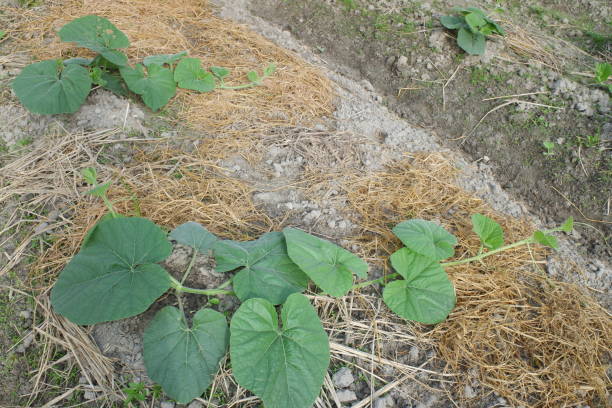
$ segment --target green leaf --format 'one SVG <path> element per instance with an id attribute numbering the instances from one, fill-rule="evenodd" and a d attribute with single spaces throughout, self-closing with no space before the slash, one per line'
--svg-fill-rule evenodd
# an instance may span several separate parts
<path id="1" fill-rule="evenodd" d="M 106 213 L 100 219 L 94 226 L 89 229 L 84 238 L 81 245 L 81 250 L 85 249 L 94 233 L 97 227 L 104 222 L 115 218 L 126 218 L 125 216 L 120 214 Z"/>
<path id="2" fill-rule="evenodd" d="M 276 66 L 274 63 L 270 63 L 264 70 L 264 76 L 269 76 L 273 74 L 276 70 Z"/>
<path id="3" fill-rule="evenodd" d="M 161 54 L 150 56 L 144 57 L 143 64 L 147 67 L 154 64 L 162 66 L 162 65 L 166 64 L 170 65 L 177 61 L 184 56 L 188 55 L 188 51 L 184 51 L 174 54 Z"/>
<path id="4" fill-rule="evenodd" d="M 462 17 L 447 15 L 449 16 L 443 16 L 440 18 L 440 22 L 441 22 L 443 26 L 449 29 L 458 29 L 462 27 L 466 26 L 465 19 Z"/>
<path id="5" fill-rule="evenodd" d="M 158 312 L 144 332 L 143 343 L 144 350 L 143 355 L 148 376 L 153 380 L 161 385 L 165 393 L 171 398 L 182 404 L 186 404 L 203 394 L 209 386 L 218 370 L 220 361 L 226 353 L 229 339 L 229 331 L 225 315 L 210 309 L 201 309 L 194 315 L 191 329 L 187 324 L 181 311 L 174 307 L 168 306 Z"/>
<path id="6" fill-rule="evenodd" d="M 103 74 L 103 71 L 98 67 L 93 67 L 90 71 L 90 76 L 92 80 L 93 84 L 102 86 L 106 85 L 106 81 L 102 78 Z"/>
<path id="7" fill-rule="evenodd" d="M 66 317 L 76 324 L 86 325 L 125 318 L 142 313 L 160 296 L 170 288 L 170 277 L 162 267 L 156 264 L 166 258 L 171 252 L 172 247 L 164 232 L 149 219 L 135 218 L 114 218 L 100 223 L 90 237 L 87 244 L 68 264 L 61 273 L 51 293 L 51 302 L 56 312 Z"/>
<path id="8" fill-rule="evenodd" d="M 496 249 L 500 247 L 504 244 L 504 234 L 500 225 L 493 220 L 481 214 L 475 214 L 471 217 L 473 226 L 473 230 L 479 237 L 484 246 L 490 249 Z"/>
<path id="9" fill-rule="evenodd" d="M 332 243 L 309 234 L 298 229 L 286 228 L 283 230 L 287 243 L 287 248 L 289 256 L 319 287 L 332 296 L 343 296 L 351 289 L 353 282 L 353 272 L 363 279 L 367 277 L 368 266 L 366 262 L 350 252 Z"/>
<path id="10" fill-rule="evenodd" d="M 266 408 L 310 408 L 319 394 L 330 359 L 328 338 L 314 309 L 303 294 L 294 294 L 289 296 L 282 309 L 281 316 L 282 328 L 278 327 L 278 315 L 273 305 L 263 299 L 250 299 L 243 303 L 234 315 L 231 322 L 230 351 L 233 375 L 239 384 L 261 398 Z"/>
<path id="11" fill-rule="evenodd" d="M 220 79 L 222 79 L 228 75 L 229 75 L 230 71 L 227 68 L 212 66 L 210 69 L 214 75 Z"/>
<path id="12" fill-rule="evenodd" d="M 192 221 L 182 224 L 177 227 L 170 233 L 169 238 L 176 241 L 180 244 L 189 246 L 204 254 L 207 254 L 209 250 L 213 248 L 214 244 L 218 241 L 218 238 L 201 225 L 198 223 Z"/>
<path id="13" fill-rule="evenodd" d="M 200 59 L 196 58 L 183 58 L 176 66 L 174 74 L 174 80 L 178 82 L 178 86 L 184 89 L 189 89 L 201 92 L 209 92 L 215 89 L 216 84 L 213 75 L 202 68 Z"/>
<path id="14" fill-rule="evenodd" d="M 6 33 L 5 31 L 1 30 L 0 31 L 0 40 L 1 40 L 5 37 Z"/>
<path id="15" fill-rule="evenodd" d="M 561 231 L 570 233 L 573 230 L 574 220 L 572 216 L 570 216 L 559 228 Z"/>
<path id="16" fill-rule="evenodd" d="M 486 26 L 486 22 L 482 14 L 472 12 L 466 15 L 465 16 L 465 21 L 468 25 L 470 29 L 473 33 L 477 33 L 480 32 L 480 27 Z"/>
<path id="17" fill-rule="evenodd" d="M 393 281 L 386 286 L 383 292 L 383 299 L 390 309 L 403 318 L 427 324 L 434 324 L 443 321 L 454 308 L 456 301 L 454 288 L 442 266 L 437 262 L 413 252 L 406 248 L 402 248 L 391 255 L 392 266 L 405 280 Z"/>
<path id="18" fill-rule="evenodd" d="M 137 64 L 135 69 L 128 67 L 121 67 L 120 72 L 128 87 L 131 91 L 140 95 L 146 105 L 154 111 L 156 111 L 168 103 L 168 101 L 176 94 L 176 84 L 171 70 L 162 67 L 158 65 L 149 65 L 146 77 L 143 64 Z"/>
<path id="19" fill-rule="evenodd" d="M 112 183 L 111 181 L 105 183 L 97 185 L 91 189 L 85 192 L 85 194 L 91 195 L 95 196 L 100 197 L 104 196 Z"/>
<path id="20" fill-rule="evenodd" d="M 302 291 L 307 287 L 308 278 L 296 264 L 288 256 L 284 235 L 279 232 L 271 232 L 263 235 L 257 240 L 248 242 L 220 241 L 214 247 L 215 258 L 218 272 L 225 272 L 243 267 L 233 278 L 233 290 L 242 301 L 252 298 L 263 298 L 275 304 L 283 303 L 289 295 Z"/>
<path id="21" fill-rule="evenodd" d="M 87 66 L 91 65 L 94 60 L 93 58 L 85 58 L 75 57 L 77 58 L 73 58 L 67 59 L 63 61 L 64 65 L 69 65 L 73 64 Z"/>
<path id="22" fill-rule="evenodd" d="M 468 29 L 464 28 L 460 28 L 458 33 L 457 40 L 458 45 L 464 50 L 468 53 L 474 55 L 482 55 L 485 51 L 485 36 L 480 33 L 473 33 Z"/>
<path id="23" fill-rule="evenodd" d="M 29 111 L 40 114 L 48 114 L 75 113 L 85 101 L 91 89 L 92 82 L 88 70 L 79 65 L 72 65 L 64 66 L 59 60 L 48 60 L 26 66 L 12 83 L 12 88 L 20 101 Z"/>
<path id="24" fill-rule="evenodd" d="M 93 15 L 89 15 L 74 20 L 62 27 L 58 33 L 62 41 L 69 42 L 74 42 L 81 46 L 97 52 L 113 63 L 119 66 L 123 66 L 127 65 L 127 57 L 117 49 L 129 47 L 130 44 L 127 36 L 113 25 L 108 19 Z"/>
<path id="25" fill-rule="evenodd" d="M 485 16 L 484 18 L 487 23 L 492 26 L 492 32 L 496 32 L 498 34 L 502 36 L 505 36 L 505 32 L 502 27 L 493 20 L 488 17 Z"/>
<path id="26" fill-rule="evenodd" d="M 111 73 L 104 71 L 102 73 L 102 79 L 106 82 L 102 87 L 120 96 L 127 96 L 128 92 L 125 83 L 119 74 L 115 73 Z"/>
<path id="27" fill-rule="evenodd" d="M 84 179 L 88 184 L 92 185 L 96 185 L 97 183 L 97 172 L 96 168 L 92 167 L 88 167 L 81 170 L 81 174 Z"/>
<path id="28" fill-rule="evenodd" d="M 258 83 L 262 80 L 261 79 L 257 73 L 258 72 L 253 71 L 249 71 L 247 74 L 247 78 L 253 83 Z"/>
<path id="29" fill-rule="evenodd" d="M 454 256 L 454 247 L 457 243 L 456 237 L 449 233 L 443 228 L 433 222 L 420 219 L 413 219 L 411 220 L 402 222 L 393 228 L 393 232 L 402 242 L 406 247 L 419 254 L 434 260 L 441 260 Z"/>
<path id="30" fill-rule="evenodd" d="M 546 234 L 545 232 L 539 230 L 534 232 L 533 237 L 533 238 L 535 242 L 540 244 L 551 248 L 556 249 L 558 248 L 558 243 L 556 237 L 550 234 Z"/>
<path id="31" fill-rule="evenodd" d="M 601 83 L 607 81 L 610 76 L 611 74 L 612 76 L 612 65 L 609 63 L 598 63 L 595 67 L 595 81 L 599 83 Z"/>

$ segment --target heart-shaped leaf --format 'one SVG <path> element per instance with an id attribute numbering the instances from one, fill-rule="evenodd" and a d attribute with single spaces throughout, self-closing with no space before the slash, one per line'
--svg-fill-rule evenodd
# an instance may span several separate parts
<path id="1" fill-rule="evenodd" d="M 485 36 L 480 33 L 475 33 L 471 32 L 468 28 L 463 27 L 459 29 L 457 39 L 457 44 L 464 50 L 468 53 L 474 55 L 480 55 L 484 54 L 485 50 Z"/>
<path id="2" fill-rule="evenodd" d="M 69 42 L 75 42 L 80 46 L 87 48 L 99 53 L 106 59 L 119 66 L 123 66 L 127 65 L 127 57 L 117 49 L 129 47 L 130 43 L 126 35 L 117 28 L 107 19 L 93 15 L 88 15 L 74 20 L 62 27 L 58 34 L 62 41 Z"/>
<path id="3" fill-rule="evenodd" d="M 147 70 L 146 76 L 143 64 L 137 64 L 135 69 L 128 67 L 121 67 L 120 70 L 121 75 L 131 91 L 140 95 L 147 106 L 155 111 L 167 104 L 170 99 L 176 94 L 176 84 L 171 70 L 154 64 L 150 65 Z"/>
<path id="4" fill-rule="evenodd" d="M 102 87 L 120 96 L 127 96 L 128 92 L 124 82 L 121 77 L 118 73 L 111 73 L 104 71 L 102 73 L 102 78 L 105 83 Z"/>
<path id="5" fill-rule="evenodd" d="M 216 84 L 213 75 L 202 68 L 200 59 L 196 58 L 183 58 L 177 65 L 175 69 L 174 78 L 180 88 L 195 90 L 201 92 L 209 92 L 215 89 Z"/>
<path id="6" fill-rule="evenodd" d="M 189 246 L 206 255 L 210 249 L 212 249 L 215 244 L 219 239 L 198 223 L 192 221 L 182 224 L 177 227 L 170 233 L 169 238 L 176 241 L 180 244 Z"/>
<path id="7" fill-rule="evenodd" d="M 214 247 L 215 258 L 218 272 L 225 272 L 243 267 L 232 279 L 234 292 L 243 301 L 252 298 L 263 298 L 275 304 L 283 303 L 289 295 L 293 293 L 302 292 L 308 284 L 308 278 L 296 264 L 289 258 L 283 234 L 279 232 L 271 232 L 263 235 L 257 240 L 248 242 L 220 241 Z"/>
<path id="8" fill-rule="evenodd" d="M 500 247 L 504 244 L 504 234 L 500 225 L 493 220 L 481 214 L 475 214 L 471 217 L 473 226 L 473 230 L 479 237 L 484 246 L 490 249 L 496 249 Z"/>
<path id="9" fill-rule="evenodd" d="M 85 101 L 91 89 L 92 82 L 88 70 L 79 65 L 73 64 L 65 66 L 58 60 L 48 60 L 26 66 L 12 83 L 12 88 L 20 101 L 29 111 L 40 114 L 48 114 L 75 113 Z"/>
<path id="10" fill-rule="evenodd" d="M 160 54 L 156 55 L 148 56 L 144 58 L 143 63 L 147 67 L 154 64 L 157 65 L 171 64 L 177 61 L 184 56 L 188 55 L 188 51 L 184 51 L 174 54 Z"/>
<path id="11" fill-rule="evenodd" d="M 309 234 L 298 229 L 286 228 L 283 230 L 286 240 L 289 257 L 324 291 L 333 296 L 343 296 L 349 291 L 353 283 L 353 272 L 363 279 L 367 277 L 368 266 L 366 262 L 350 252 L 332 243 Z"/>
<path id="12" fill-rule="evenodd" d="M 406 248 L 402 248 L 391 255 L 392 267 L 406 279 L 394 281 L 386 286 L 383 292 L 383 298 L 388 307 L 399 316 L 409 320 L 413 320 L 427 324 L 434 324 L 443 321 L 454 308 L 456 301 L 455 291 L 446 273 L 439 263 L 415 253 Z"/>
<path id="13" fill-rule="evenodd" d="M 166 394 L 180 403 L 185 404 L 202 395 L 207 389 L 219 368 L 219 363 L 226 352 L 229 339 L 229 331 L 225 316 L 211 309 L 201 309 L 194 315 L 190 329 L 181 311 L 174 307 L 168 306 L 159 311 L 144 332 L 143 344 L 144 350 L 143 356 L 148 376 L 161 385 Z"/>
<path id="14" fill-rule="evenodd" d="M 402 242 L 406 247 L 419 254 L 434 260 L 441 260 L 453 256 L 454 252 L 454 247 L 457 243 L 457 239 L 443 228 L 433 222 L 420 219 L 413 219 L 411 220 L 402 222 L 393 228 L 393 232 Z"/>
<path id="15" fill-rule="evenodd" d="M 279 329 L 278 316 L 273 305 L 264 299 L 250 299 L 243 303 L 234 315 L 231 322 L 230 351 L 233 374 L 239 384 L 261 398 L 266 408 L 310 408 L 319 394 L 330 359 L 328 339 L 317 314 L 303 294 L 291 294 L 283 306 L 281 314 L 282 327 Z"/>
<path id="16" fill-rule="evenodd" d="M 51 293 L 51 301 L 55 311 L 77 324 L 86 325 L 130 317 L 143 312 L 170 287 L 170 276 L 161 266 L 155 264 L 166 258 L 171 252 L 172 247 L 163 230 L 148 219 L 124 217 L 110 219 L 97 224 L 86 245 L 68 264 L 61 273 Z"/>

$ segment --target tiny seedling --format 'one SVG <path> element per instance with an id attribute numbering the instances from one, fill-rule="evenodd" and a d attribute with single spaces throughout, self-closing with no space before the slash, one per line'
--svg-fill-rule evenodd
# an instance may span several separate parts
<path id="1" fill-rule="evenodd" d="M 213 72 L 217 80 L 209 73 L 200 67 L 201 61 L 196 58 L 187 58 L 187 50 L 178 53 L 148 56 L 140 63 L 133 66 L 129 65 L 128 58 L 121 50 L 130 46 L 130 42 L 126 35 L 108 20 L 98 16 L 90 15 L 75 19 L 61 28 L 57 34 L 63 42 L 71 42 L 98 54 L 93 58 L 72 58 L 64 60 L 46 60 L 26 66 L 12 83 L 13 90 L 22 104 L 33 113 L 44 114 L 75 113 L 85 101 L 94 85 L 104 88 L 122 96 L 127 96 L 128 90 L 141 97 L 146 106 L 156 111 L 165 106 L 176 93 L 176 87 L 202 92 L 209 92 L 216 88 L 237 90 L 262 85 L 262 81 L 273 73 L 275 69 L 274 64 L 267 65 L 261 77 L 255 70 L 246 74 L 249 82 L 243 85 L 227 86 L 222 79 L 229 74 L 229 70 L 223 69 L 224 75 L 220 76 Z"/>
<path id="2" fill-rule="evenodd" d="M 6 36 L 6 32 L 2 30 L 0 30 L 0 41 Z"/>
<path id="3" fill-rule="evenodd" d="M 612 66 L 611 64 L 606 62 L 607 63 L 599 63 L 595 65 L 595 71 L 594 69 L 595 77 L 595 82 L 598 83 L 603 83 L 607 81 L 608 79 L 612 74 Z"/>
<path id="4" fill-rule="evenodd" d="M 131 407 L 135 405 L 132 403 L 137 403 L 141 401 L 145 401 L 149 393 L 144 383 L 140 382 L 129 382 L 128 387 L 121 390 L 125 393 L 126 397 L 124 401 L 124 407 Z"/>
<path id="5" fill-rule="evenodd" d="M 464 8 L 458 7 L 453 9 L 455 14 L 451 15 L 442 16 L 440 20 L 443 26 L 449 29 L 458 31 L 457 36 L 457 44 L 469 54 L 478 55 L 482 55 L 485 51 L 485 46 L 486 38 L 492 34 L 505 35 L 504 30 L 494 21 L 484 14 L 483 10 L 473 7 Z"/>
<path id="6" fill-rule="evenodd" d="M 551 156 L 555 154 L 554 150 L 555 148 L 555 143 L 551 141 L 545 141 L 541 143 L 543 144 L 543 145 L 546 150 L 543 154 L 543 155 L 547 156 Z"/>
<path id="7" fill-rule="evenodd" d="M 443 261 L 453 256 L 457 238 L 435 223 L 418 218 L 402 222 L 392 230 L 405 246 L 391 255 L 390 262 L 396 272 L 385 277 L 355 284 L 354 277 L 367 278 L 368 264 L 352 253 L 328 241 L 294 228 L 265 233 L 256 240 L 244 242 L 220 239 L 195 222 L 186 222 L 168 233 L 147 218 L 119 216 L 106 196 L 110 183 L 99 184 L 95 168 L 82 170 L 83 179 L 93 187 L 87 193 L 100 197 L 109 210 L 109 217 L 104 217 L 88 232 L 79 251 L 63 269 L 51 292 L 51 302 L 55 311 L 77 324 L 88 325 L 135 316 L 145 311 L 169 289 L 176 295 L 178 307 L 167 306 L 158 311 L 144 331 L 143 356 L 148 376 L 159 384 L 168 396 L 183 404 L 201 396 L 210 385 L 228 351 L 233 375 L 238 384 L 261 398 L 266 408 L 307 408 L 312 406 L 320 392 L 330 361 L 329 340 L 315 309 L 303 293 L 311 281 L 327 296 L 339 297 L 374 284 L 384 284 L 383 300 L 390 309 L 403 318 L 427 324 L 439 323 L 448 317 L 456 303 L 455 290 L 444 268 L 476 261 L 522 245 L 539 244 L 556 248 L 557 242 L 552 232 L 572 230 L 573 222 L 571 218 L 560 227 L 549 231 L 536 231 L 531 237 L 505 245 L 502 227 L 489 218 L 479 214 L 472 216 L 473 229 L 483 243 L 477 255 L 456 261 Z M 192 288 L 184 285 L 198 253 L 214 255 L 217 273 L 231 273 L 227 281 L 216 288 Z M 179 281 L 159 264 L 172 253 L 172 241 L 191 247 L 194 255 Z M 185 315 L 182 298 L 184 293 L 203 295 L 208 299 L 191 319 Z M 210 308 L 219 303 L 218 296 L 237 296 L 242 303 L 232 317 Z M 128 403 L 145 400 L 148 392 L 141 383 L 131 383 L 127 389 Z M 223 71 L 210 70 L 218 77 Z"/>

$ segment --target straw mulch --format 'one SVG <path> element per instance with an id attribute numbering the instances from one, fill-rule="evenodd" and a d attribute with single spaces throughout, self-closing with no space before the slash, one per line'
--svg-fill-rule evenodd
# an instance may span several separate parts
<path id="1" fill-rule="evenodd" d="M 306 123 L 331 112 L 333 94 L 330 81 L 317 70 L 292 53 L 279 47 L 245 27 L 216 17 L 206 0 L 121 0 L 117 1 L 97 0 L 46 0 L 43 6 L 31 9 L 19 8 L 0 8 L 12 22 L 6 29 L 13 40 L 10 44 L 16 55 L 28 51 L 35 59 L 64 58 L 87 55 L 88 51 L 69 43 L 61 43 L 56 32 L 65 24 L 76 18 L 91 14 L 106 17 L 127 35 L 131 42 L 131 47 L 125 50 L 132 64 L 149 55 L 174 53 L 188 49 L 191 57 L 201 58 L 204 67 L 219 66 L 230 68 L 232 72 L 227 85 L 246 84 L 246 72 L 253 70 L 260 72 L 270 63 L 276 63 L 277 72 L 265 82 L 264 86 L 241 90 L 218 90 L 204 94 L 181 90 L 168 108 L 180 121 L 207 131 L 238 134 L 256 132 L 274 125 Z"/>

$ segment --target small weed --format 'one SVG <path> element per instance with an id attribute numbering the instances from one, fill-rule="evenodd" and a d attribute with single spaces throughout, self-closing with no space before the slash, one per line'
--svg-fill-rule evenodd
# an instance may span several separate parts
<path id="1" fill-rule="evenodd" d="M 147 396 L 148 396 L 149 392 L 145 386 L 143 382 L 130 382 L 128 387 L 122 390 L 126 394 L 126 398 L 124 401 L 124 406 L 131 407 L 133 402 L 145 401 Z"/>
<path id="2" fill-rule="evenodd" d="M 341 0 L 342 3 L 347 10 L 353 10 L 357 8 L 357 5 L 355 0 Z"/>
<path id="3" fill-rule="evenodd" d="M 601 142 L 600 137 L 598 134 L 592 134 L 584 137 L 578 136 L 576 139 L 576 143 L 579 147 L 580 146 L 587 148 L 590 148 L 598 146 Z"/>
<path id="4" fill-rule="evenodd" d="M 6 36 L 6 32 L 2 30 L 0 30 L 0 41 Z"/>
<path id="5" fill-rule="evenodd" d="M 547 151 L 543 153 L 543 155 L 548 156 L 552 156 L 554 155 L 555 143 L 551 141 L 544 141 L 542 143 L 544 147 Z"/>
<path id="6" fill-rule="evenodd" d="M 16 144 L 17 145 L 20 147 L 25 147 L 32 144 L 33 140 L 31 137 L 27 137 L 17 141 Z"/>

